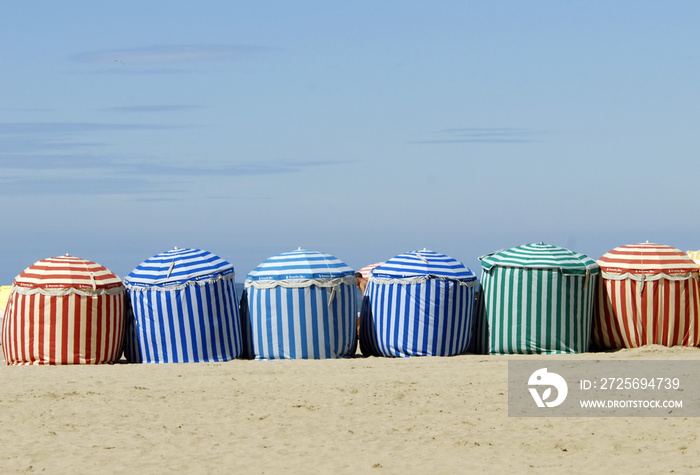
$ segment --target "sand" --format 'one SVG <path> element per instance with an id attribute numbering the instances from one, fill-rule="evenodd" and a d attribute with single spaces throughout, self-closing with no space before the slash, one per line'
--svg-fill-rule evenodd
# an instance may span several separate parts
<path id="1" fill-rule="evenodd" d="M 447 358 L 358 358 L 341 360 L 233 361 L 224 363 L 30 367 L 9 367 L 0 362 L 0 472 L 89 473 L 165 473 L 171 471 L 190 473 L 339 473 L 343 474 L 436 473 L 700 473 L 700 418 L 512 418 L 507 413 L 507 361 L 512 358 L 592 359 L 676 359 L 700 361 L 700 349 L 650 347 L 606 353 L 552 356 L 489 356 L 469 355 Z"/>

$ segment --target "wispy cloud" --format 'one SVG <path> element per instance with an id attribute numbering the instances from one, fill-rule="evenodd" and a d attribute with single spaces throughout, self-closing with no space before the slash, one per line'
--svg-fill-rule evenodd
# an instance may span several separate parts
<path id="1" fill-rule="evenodd" d="M 31 154 L 41 154 L 51 152 L 59 154 L 81 151 L 86 148 L 104 145 L 100 139 L 100 133 L 111 132 L 125 132 L 147 130 L 162 130 L 175 128 L 170 126 L 146 124 L 107 123 L 51 122 L 17 122 L 15 123 L 0 123 L 0 158 Z"/>
<path id="2" fill-rule="evenodd" d="M 52 157 L 66 153 L 74 153 L 85 149 L 104 145 L 104 143 L 85 141 L 80 141 L 73 139 L 67 139 L 40 137 L 0 137 L 0 164 L 6 163 L 13 158 L 22 160 L 28 155 L 37 156 L 37 154 L 52 153 Z"/>
<path id="3" fill-rule="evenodd" d="M 101 169 L 105 168 L 118 167 L 119 163 L 114 159 L 101 155 L 93 154 L 79 153 L 61 154 L 53 153 L 51 154 L 0 154 L 0 170 L 4 169 L 21 170 L 72 170 Z"/>
<path id="4" fill-rule="evenodd" d="M 312 168 L 334 166 L 349 163 L 345 161 L 286 161 L 280 160 L 276 161 L 260 162 L 261 161 L 236 163 L 230 165 L 216 166 L 193 166 L 150 164 L 138 164 L 138 173 L 142 175 L 164 176 L 235 176 L 266 175 L 296 173 Z"/>
<path id="5" fill-rule="evenodd" d="M 114 107 L 101 109 L 105 111 L 124 113 L 148 113 L 171 112 L 182 112 L 204 108 L 203 106 L 187 105 L 144 105 L 140 106 L 134 106 Z"/>
<path id="6" fill-rule="evenodd" d="M 202 72 L 194 69 L 178 68 L 169 68 L 141 67 L 134 66 L 132 67 L 119 67 L 115 66 L 104 66 L 99 69 L 92 69 L 81 71 L 73 71 L 72 73 L 96 75 L 111 75 L 134 76 L 174 75 L 195 74 Z"/>
<path id="7" fill-rule="evenodd" d="M 173 127 L 148 124 L 103 123 L 56 122 L 17 122 L 15 123 L 0 123 L 0 137 L 24 135 L 47 134 L 71 134 L 89 132 L 116 131 L 126 131 L 152 129 L 164 129 Z"/>
<path id="8" fill-rule="evenodd" d="M 168 184 L 160 184 L 156 188 L 151 181 L 137 178 L 105 177 L 92 176 L 83 178 L 65 178 L 57 179 L 43 178 L 24 179 L 17 177 L 9 179 L 0 179 L 0 196 L 45 195 L 79 195 L 142 194 L 165 193 L 171 191 Z"/>
<path id="9" fill-rule="evenodd" d="M 513 128 L 503 127 L 501 128 L 449 128 L 438 131 L 435 138 L 429 139 L 412 141 L 412 143 L 423 144 L 457 144 L 461 143 L 486 144 L 510 144 L 540 142 L 543 141 L 541 137 L 544 132 L 532 129 L 522 128 Z"/>
<path id="10" fill-rule="evenodd" d="M 301 173 L 315 168 L 339 165 L 348 162 L 338 161 L 291 161 L 243 162 L 221 165 L 159 163 L 153 160 L 143 159 L 138 160 L 87 154 L 60 157 L 43 155 L 39 156 L 0 157 L 0 170 L 7 170 L 0 178 L 0 195 L 93 194 L 97 195 L 114 194 L 125 194 L 186 193 L 193 183 L 203 178 L 256 176 Z M 45 176 L 36 176 L 37 172 Z M 29 170 L 31 177 L 26 176 Z"/>
<path id="11" fill-rule="evenodd" d="M 235 61 L 252 54 L 257 54 L 276 50 L 278 48 L 250 45 L 192 45 L 155 45 L 141 48 L 92 51 L 76 54 L 70 57 L 72 61 L 83 63 L 91 63 L 108 64 L 115 63 L 121 65 L 152 66 L 206 62 Z"/>
<path id="12" fill-rule="evenodd" d="M 347 161 L 331 161 L 327 160 L 309 161 L 290 161 L 284 160 L 239 162 L 228 164 L 174 164 L 170 162 L 161 162 L 155 159 L 146 157 L 132 158 L 111 156 L 107 154 L 71 153 L 66 155 L 48 154 L 0 154 L 0 170 L 41 170 L 45 171 L 58 170 L 62 171 L 79 170 L 83 171 L 108 169 L 114 175 L 149 177 L 189 177 L 266 175 L 296 173 L 313 168 L 335 166 L 348 163 Z"/>
<path id="13" fill-rule="evenodd" d="M 339 165 L 348 162 L 327 160 L 225 160 L 216 162 L 180 161 L 153 156 L 110 153 L 108 147 L 110 140 L 104 133 L 125 132 L 154 129 L 167 129 L 172 127 L 150 124 L 54 122 L 50 123 L 0 123 L 0 195 L 92 194 L 99 195 L 109 194 L 150 195 L 157 193 L 185 193 L 204 178 L 257 176 L 301 173 L 317 168 Z"/>

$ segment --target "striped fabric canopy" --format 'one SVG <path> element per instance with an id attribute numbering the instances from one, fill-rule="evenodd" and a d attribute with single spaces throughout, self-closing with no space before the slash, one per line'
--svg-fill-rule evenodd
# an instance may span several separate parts
<path id="1" fill-rule="evenodd" d="M 367 279 L 370 277 L 372 271 L 377 267 L 385 263 L 383 262 L 379 262 L 377 263 L 371 264 L 364 267 L 358 271 L 362 276 L 362 278 Z"/>
<path id="2" fill-rule="evenodd" d="M 268 258 L 251 272 L 245 282 L 246 296 L 241 305 L 246 357 L 264 360 L 271 359 L 319 359 L 345 357 L 354 355 L 356 343 L 356 295 L 354 271 L 342 261 L 330 254 L 300 249 Z"/>
<path id="3" fill-rule="evenodd" d="M 582 254 L 574 252 L 568 249 L 544 243 L 533 243 L 498 251 L 479 258 L 484 269 L 489 271 L 493 266 L 524 268 L 559 269 L 563 274 L 568 275 L 596 273 L 600 270 L 597 263 L 592 259 Z"/>
<path id="4" fill-rule="evenodd" d="M 125 354 L 129 362 L 166 363 L 227 361 L 239 357 L 242 352 L 241 329 L 234 277 L 234 268 L 229 262 L 206 250 L 178 248 L 150 257 L 134 269 L 124 280 L 129 297 L 131 314 L 127 320 Z"/>
<path id="5" fill-rule="evenodd" d="M 595 317 L 593 323 L 593 341 L 599 347 L 605 349 L 632 348 L 653 344 L 668 346 L 700 346 L 700 267 L 687 254 L 672 246 L 647 242 L 617 247 L 599 258 L 603 278 L 599 286 Z"/>
<path id="6" fill-rule="evenodd" d="M 156 255 L 144 261 L 131 272 L 125 280 L 125 284 L 132 287 L 175 286 L 192 280 L 205 279 L 217 274 L 226 275 L 234 271 L 233 265 L 208 251 L 197 249 L 181 249 L 176 248 Z"/>
<path id="7" fill-rule="evenodd" d="M 2 341 L 1 337 L 2 329 L 3 318 L 8 301 L 12 290 L 12 286 L 0 286 L 0 345 Z"/>
<path id="8" fill-rule="evenodd" d="M 102 265 L 66 254 L 64 256 L 48 258 L 37 262 L 26 269 L 15 278 L 14 285 L 19 293 L 28 294 L 37 292 L 47 294 L 63 294 L 70 293 L 93 294 L 113 290 L 117 293 L 123 292 L 121 280 Z"/>
<path id="9" fill-rule="evenodd" d="M 316 251 L 298 250 L 277 255 L 266 260 L 249 273 L 245 282 L 246 287 L 253 286 L 260 288 L 274 286 L 293 287 L 315 285 L 324 285 L 335 279 L 350 279 L 349 283 L 353 283 L 354 271 L 342 261 L 332 255 Z"/>
<path id="10" fill-rule="evenodd" d="M 489 354 L 538 353 L 575 353 L 588 351 L 596 280 L 599 273 L 598 263 L 586 256 L 554 245 L 539 243 L 533 243 L 498 251 L 480 258 L 483 269 L 481 280 L 482 290 L 479 300 L 479 310 L 476 321 L 477 351 Z"/>
<path id="11" fill-rule="evenodd" d="M 116 362 L 121 355 L 124 335 L 124 288 L 119 278 L 103 266 L 92 261 L 66 255 L 41 260 L 29 267 L 16 277 L 7 306 L 2 332 L 3 350 L 8 364 L 91 364 Z"/>
<path id="12" fill-rule="evenodd" d="M 697 251 L 687 251 L 688 256 L 697 264 L 700 265 L 700 250 L 695 250 Z"/>
<path id="13" fill-rule="evenodd" d="M 653 280 L 664 277 L 671 278 L 689 278 L 691 274 L 700 271 L 700 267 L 691 258 L 688 254 L 672 246 L 647 242 L 637 244 L 620 246 L 608 252 L 597 261 L 606 278 L 629 278 L 637 280 Z M 617 274 L 615 277 L 610 274 Z"/>
<path id="14" fill-rule="evenodd" d="M 4 312 L 8 302 L 11 292 L 13 286 L 0 286 L 0 321 L 2 320 L 2 316 Z"/>
<path id="15" fill-rule="evenodd" d="M 374 269 L 370 277 L 370 281 L 402 280 L 421 281 L 431 278 L 436 278 L 456 280 L 467 282 L 476 282 L 476 275 L 456 259 L 434 251 L 423 249 L 424 250 L 404 253 L 394 257 Z"/>
<path id="16" fill-rule="evenodd" d="M 360 322 L 360 345 L 363 355 L 370 356 L 404 357 L 417 356 L 451 356 L 464 353 L 471 342 L 476 277 L 473 272 L 456 259 L 430 250 L 425 249 L 398 255 L 375 268 L 371 273 L 362 304 Z"/>

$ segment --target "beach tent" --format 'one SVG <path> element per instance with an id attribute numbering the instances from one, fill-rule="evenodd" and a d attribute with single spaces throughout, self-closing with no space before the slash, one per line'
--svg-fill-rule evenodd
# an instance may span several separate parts
<path id="1" fill-rule="evenodd" d="M 587 352 L 589 348 L 596 279 L 599 273 L 599 267 L 593 259 L 567 249 L 544 243 L 533 243 L 499 251 L 480 257 L 482 268 L 481 285 L 482 289 L 475 331 L 477 340 L 476 352 L 487 354 L 552 353 L 570 353 Z"/>
<path id="2" fill-rule="evenodd" d="M 359 302 L 358 308 L 361 308 L 364 300 L 364 295 L 367 283 L 373 269 L 384 263 L 385 262 L 379 262 L 362 267 L 358 272 L 361 276 L 362 282 L 356 282 L 360 291 L 358 294 Z M 357 335 L 359 339 L 360 318 L 358 314 L 357 323 Z"/>
<path id="3" fill-rule="evenodd" d="M 617 247 L 603 255 L 598 261 L 601 268 L 602 278 L 599 286 L 593 330 L 594 344 L 603 349 L 632 348 L 653 344 L 668 346 L 680 345 L 687 346 L 700 346 L 700 267 L 685 253 L 674 247 L 651 242 Z"/>
<path id="4" fill-rule="evenodd" d="M 377 267 L 385 263 L 383 262 L 376 262 L 378 263 L 371 264 L 364 267 L 358 271 L 362 276 L 365 279 L 369 279 L 371 272 Z"/>
<path id="5" fill-rule="evenodd" d="M 66 255 L 38 261 L 15 278 L 5 315 L 2 331 L 3 351 L 7 364 L 92 364 L 116 362 L 121 356 L 124 334 L 124 290 L 121 280 L 106 268 L 94 262 Z"/>
<path id="6" fill-rule="evenodd" d="M 688 255 L 696 264 L 700 265 L 700 250 L 695 250 L 697 251 L 688 251 L 686 252 Z"/>
<path id="7" fill-rule="evenodd" d="M 373 264 L 368 265 L 360 269 L 356 274 L 359 273 L 363 282 L 361 282 L 362 286 L 360 289 L 363 295 L 367 283 L 372 271 L 384 262 L 378 262 Z"/>
<path id="8" fill-rule="evenodd" d="M 249 273 L 245 282 L 246 294 L 245 303 L 241 305 L 243 325 L 246 330 L 247 357 L 258 359 L 319 359 L 352 356 L 356 349 L 356 293 L 354 271 L 343 262 L 332 255 L 319 252 L 299 249 L 269 258 Z"/>
<path id="9" fill-rule="evenodd" d="M 13 286 L 9 285 L 5 286 L 0 286 L 0 335 L 2 331 L 2 325 L 4 313 L 8 302 L 12 287 Z M 2 344 L 2 340 L 0 337 L 0 344 Z"/>
<path id="10" fill-rule="evenodd" d="M 6 309 L 10 294 L 12 289 L 12 285 L 5 285 L 0 287 L 0 314 L 4 313 L 5 309 Z"/>
<path id="11" fill-rule="evenodd" d="M 411 356 L 450 356 L 464 353 L 470 344 L 474 302 L 474 294 L 477 280 L 472 271 L 454 258 L 426 249 L 396 255 L 373 270 L 369 278 L 361 311 L 360 334 L 360 347 L 363 354 L 369 356 L 406 357 Z"/>
<path id="12" fill-rule="evenodd" d="M 242 350 L 242 343 L 233 265 L 208 251 L 197 249 L 175 249 L 148 258 L 134 269 L 123 281 L 128 293 L 130 311 L 127 321 L 127 333 L 125 341 L 125 355 L 129 362 L 164 363 L 204 362 L 226 361 L 240 357 Z"/>

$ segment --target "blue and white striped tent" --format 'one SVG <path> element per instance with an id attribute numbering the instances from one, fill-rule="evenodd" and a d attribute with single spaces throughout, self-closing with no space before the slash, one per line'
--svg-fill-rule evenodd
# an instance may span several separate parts
<path id="1" fill-rule="evenodd" d="M 125 356 L 129 362 L 169 363 L 226 361 L 240 357 L 242 353 L 242 343 L 240 321 L 235 289 L 234 268 L 230 263 L 207 251 L 198 249 L 175 249 L 148 258 L 129 274 L 124 281 L 131 311 L 127 318 Z"/>
<path id="2" fill-rule="evenodd" d="M 453 258 L 433 251 L 425 249 L 398 255 L 373 270 L 370 275 L 362 305 L 360 325 L 360 344 L 362 353 L 368 356 L 406 357 L 411 356 L 450 356 L 465 353 L 470 343 L 477 279 L 472 271 Z"/>
<path id="3" fill-rule="evenodd" d="M 330 254 L 300 249 L 269 258 L 249 273 L 245 282 L 246 294 L 241 305 L 242 320 L 245 331 L 244 342 L 247 357 L 258 359 L 319 359 L 352 356 L 356 348 L 356 312 L 354 271 L 343 262 Z"/>

